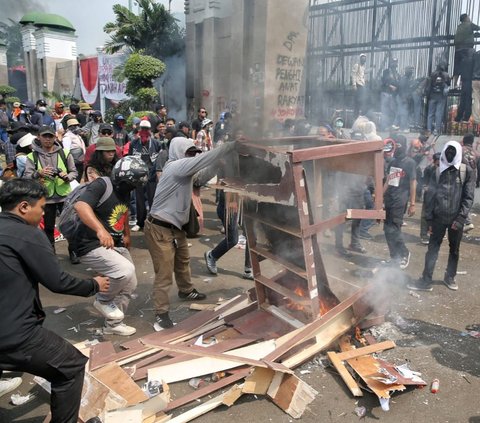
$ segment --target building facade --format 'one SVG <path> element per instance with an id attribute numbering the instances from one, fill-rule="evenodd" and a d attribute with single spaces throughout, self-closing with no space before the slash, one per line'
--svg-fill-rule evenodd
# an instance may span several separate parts
<path id="1" fill-rule="evenodd" d="M 75 29 L 69 21 L 59 15 L 40 13 L 29 13 L 20 20 L 22 27 L 21 31 L 27 81 L 28 98 L 33 101 L 41 97 L 44 91 L 55 92 L 61 95 L 71 95 L 74 89 L 77 70 L 77 51 Z"/>

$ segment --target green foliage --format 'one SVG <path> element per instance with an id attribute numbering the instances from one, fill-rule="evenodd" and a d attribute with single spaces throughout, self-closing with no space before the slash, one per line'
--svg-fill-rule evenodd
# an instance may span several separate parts
<path id="1" fill-rule="evenodd" d="M 46 91 L 42 91 L 42 95 L 46 100 L 50 100 L 52 102 L 63 102 L 66 107 L 67 107 L 73 102 L 78 102 L 78 99 L 76 99 L 71 96 L 63 94 L 53 91 L 48 91 L 44 90 Z"/>
<path id="2" fill-rule="evenodd" d="M 145 117 L 153 118 L 149 120 L 152 120 L 155 116 L 153 112 L 149 111 L 140 111 L 132 113 L 129 117 L 128 117 L 126 122 L 127 126 L 127 127 L 131 128 L 132 126 L 132 121 L 134 117 L 137 117 L 141 119 Z"/>
<path id="3" fill-rule="evenodd" d="M 157 90 L 156 89 L 152 87 L 153 88 L 141 88 L 137 91 L 135 95 L 139 102 L 143 103 L 144 107 L 149 109 L 158 98 L 159 94 Z"/>
<path id="4" fill-rule="evenodd" d="M 16 102 L 21 102 L 20 98 L 19 97 L 11 96 L 7 96 L 5 99 L 6 103 L 8 104 L 12 104 Z"/>
<path id="5" fill-rule="evenodd" d="M 10 95 L 15 93 L 17 90 L 14 88 L 8 85 L 0 85 L 0 95 L 4 98 Z"/>
<path id="6" fill-rule="evenodd" d="M 104 31 L 112 37 L 105 45 L 107 53 L 114 53 L 119 51 L 124 48 L 129 48 L 134 51 L 138 51 L 143 50 L 145 54 L 160 58 L 164 58 L 181 52 L 184 48 L 185 43 L 184 41 L 185 35 L 183 30 L 179 26 L 177 21 L 163 5 L 153 0 L 137 0 L 139 11 L 138 16 L 126 7 L 116 3 L 113 7 L 116 21 L 107 23 L 104 27 Z"/>
<path id="7" fill-rule="evenodd" d="M 128 78 L 127 86 L 126 90 L 128 94 L 135 95 L 140 88 L 149 88 L 153 87 L 153 81 L 164 73 L 166 68 L 165 64 L 161 61 L 153 57 L 139 54 L 140 53 L 132 53 L 125 63 L 124 72 L 125 77 Z"/>

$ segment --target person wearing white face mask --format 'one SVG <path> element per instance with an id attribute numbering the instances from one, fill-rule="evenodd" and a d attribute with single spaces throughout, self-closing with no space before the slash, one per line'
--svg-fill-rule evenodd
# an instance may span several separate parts
<path id="1" fill-rule="evenodd" d="M 31 117 L 31 123 L 40 127 L 41 126 L 46 125 L 50 126 L 54 124 L 53 119 L 47 111 L 47 103 L 42 99 L 37 100 L 37 101 Z"/>

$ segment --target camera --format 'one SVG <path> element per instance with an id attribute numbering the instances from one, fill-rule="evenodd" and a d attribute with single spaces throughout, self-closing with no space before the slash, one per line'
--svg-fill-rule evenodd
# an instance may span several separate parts
<path id="1" fill-rule="evenodd" d="M 54 168 L 56 169 L 53 169 L 50 177 L 52 178 L 59 177 L 64 180 L 67 181 L 67 176 L 63 177 L 62 177 L 59 175 L 63 172 L 62 169 L 58 168 Z"/>

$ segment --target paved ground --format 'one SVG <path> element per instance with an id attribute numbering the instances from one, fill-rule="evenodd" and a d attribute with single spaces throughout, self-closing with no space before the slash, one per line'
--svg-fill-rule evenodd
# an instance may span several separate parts
<path id="1" fill-rule="evenodd" d="M 354 422 L 360 419 L 353 413 L 356 406 L 365 406 L 367 410 L 366 420 L 378 420 L 386 422 L 480 422 L 480 363 L 480 339 L 465 335 L 465 326 L 480 323 L 479 284 L 477 262 L 480 256 L 480 230 L 474 229 L 462 244 L 459 270 L 467 273 L 458 276 L 459 292 L 451 292 L 441 282 L 447 256 L 446 246 L 442 247 L 435 275 L 437 281 L 433 292 L 412 296 L 404 285 L 410 277 L 418 277 L 421 273 L 426 247 L 418 243 L 419 235 L 418 218 L 408 219 L 404 231 L 412 256 L 411 263 L 406 271 L 382 271 L 375 273 L 379 288 L 390 294 L 391 310 L 388 323 L 376 328 L 375 334 L 379 340 L 390 339 L 397 343 L 397 347 L 381 356 L 399 364 L 407 362 L 430 383 L 433 378 L 440 378 L 440 392 L 434 396 L 428 389 L 410 390 L 393 395 L 390 412 L 382 411 L 375 396 L 368 393 L 359 400 L 353 398 L 340 379 L 331 368 L 324 368 L 319 361 L 308 363 L 302 367 L 312 373 L 300 376 L 320 393 L 301 420 L 305 422 Z M 206 230 L 202 237 L 192 240 L 192 271 L 197 288 L 208 293 L 212 302 L 220 297 L 229 298 L 252 286 L 251 282 L 241 279 L 244 250 L 234 249 L 220 263 L 220 274 L 213 278 L 206 273 L 202 253 L 221 239 L 213 211 L 212 191 L 206 191 Z M 101 325 L 101 319 L 91 304 L 94 300 L 58 295 L 42 290 L 42 298 L 47 314 L 46 326 L 73 342 L 92 339 L 92 331 Z M 349 261 L 333 255 L 331 238 L 324 238 L 323 257 L 329 272 L 346 281 L 344 285 L 332 284 L 334 291 L 353 285 L 361 286 L 370 281 L 370 270 L 379 266 L 380 260 L 388 256 L 381 226 L 376 226 L 371 231 L 375 240 L 363 242 L 368 251 L 367 255 L 356 255 Z M 137 327 L 139 335 L 151 332 L 153 315 L 150 294 L 152 279 L 152 267 L 142 234 L 135 234 L 132 253 L 136 263 L 139 281 L 138 296 L 132 303 L 127 323 Z M 267 400 L 246 396 L 231 408 L 221 408 L 198 419 L 197 422 L 289 422 L 293 420 Z M 32 382 L 30 375 L 24 375 L 24 382 L 17 391 L 23 395 L 32 392 L 36 397 L 27 404 L 15 407 L 8 403 L 9 395 L 0 399 L 0 422 L 40 423 L 48 410 L 48 396 Z M 180 320 L 192 314 L 176 297 L 176 292 L 172 292 L 173 318 Z M 68 270 L 80 275 L 88 274 L 84 266 L 70 266 L 66 256 L 66 245 L 59 244 L 59 257 Z M 189 386 L 177 384 L 171 387 L 175 395 L 189 391 Z M 66 311 L 57 315 L 52 312 L 59 307 L 66 307 Z M 108 338 L 118 344 L 124 340 L 114 336 Z M 480 229 L 480 217 L 474 216 L 473 221 Z M 93 319 L 93 325 L 81 324 Z M 80 324 L 78 333 L 71 329 Z"/>

